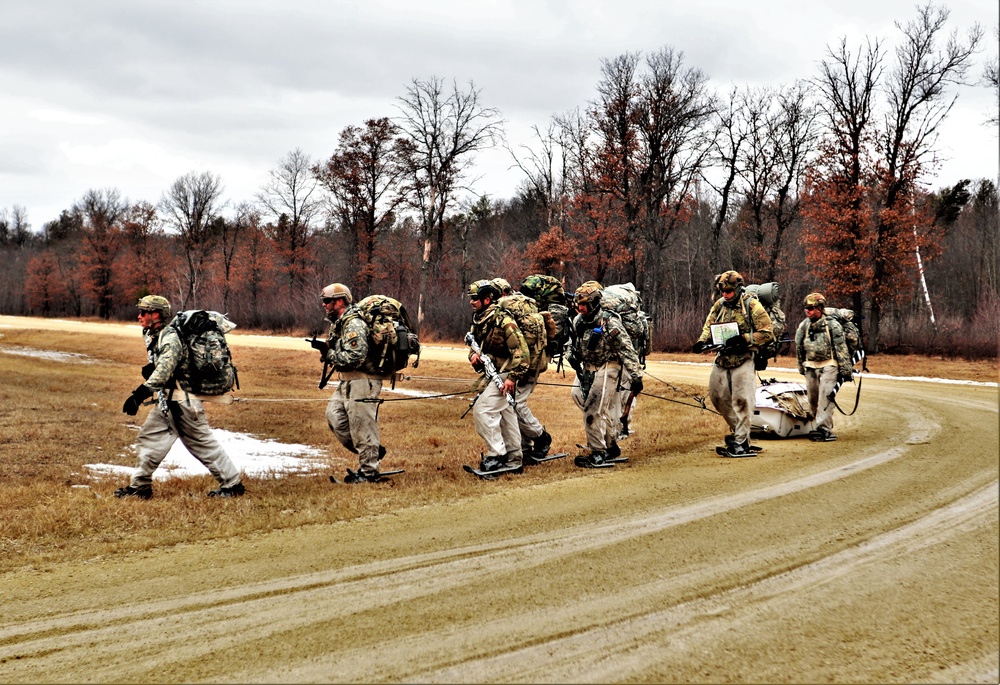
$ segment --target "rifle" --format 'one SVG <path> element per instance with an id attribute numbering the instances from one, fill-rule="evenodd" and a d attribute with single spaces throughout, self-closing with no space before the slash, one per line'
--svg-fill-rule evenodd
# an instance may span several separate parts
<path id="1" fill-rule="evenodd" d="M 321 378 L 317 388 L 323 390 L 328 383 L 334 371 L 334 367 L 327 359 L 325 353 L 322 353 L 323 368 L 321 374 Z M 315 349 L 320 350 L 321 346 L 316 343 L 319 343 L 316 336 L 314 332 L 311 339 L 304 339 Z"/>
<path id="2" fill-rule="evenodd" d="M 471 331 L 466 333 L 465 340 L 466 344 L 478 355 L 486 376 L 491 382 L 499 388 L 504 395 L 509 405 L 516 411 L 517 407 L 513 395 L 508 393 L 504 392 L 504 383 L 491 359 L 482 353 L 480 346 L 475 339 Z"/>

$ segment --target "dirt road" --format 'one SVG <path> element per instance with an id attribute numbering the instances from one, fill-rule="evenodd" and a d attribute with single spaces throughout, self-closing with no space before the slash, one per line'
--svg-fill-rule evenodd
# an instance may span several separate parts
<path id="1" fill-rule="evenodd" d="M 7 682 L 104 681 L 404 682 L 917 682 L 996 682 L 1000 673 L 998 526 L 998 392 L 992 387 L 867 379 L 861 412 L 838 421 L 839 442 L 772 441 L 756 459 L 725 460 L 704 451 L 663 454 L 640 465 L 597 472 L 539 487 L 485 487 L 482 498 L 403 511 L 365 520 L 60 566 L 41 572 L 8 573 L 0 584 L 0 680 Z M 653 364 L 653 374 L 704 383 L 708 366 Z"/>

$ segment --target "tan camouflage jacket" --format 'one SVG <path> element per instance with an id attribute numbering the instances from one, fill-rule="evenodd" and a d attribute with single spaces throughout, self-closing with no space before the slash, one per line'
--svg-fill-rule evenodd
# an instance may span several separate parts
<path id="1" fill-rule="evenodd" d="M 797 329 L 795 338 L 797 359 L 799 372 L 805 374 L 805 361 L 816 362 L 821 362 L 834 359 L 838 368 L 838 374 L 842 376 L 852 376 L 852 365 L 842 326 L 835 320 L 824 315 L 814 322 L 807 318 L 801 322 Z"/>
<path id="2" fill-rule="evenodd" d="M 724 369 L 733 369 L 753 358 L 755 349 L 765 346 L 774 339 L 771 320 L 764 308 L 756 298 L 745 293 L 740 296 L 740 302 L 732 307 L 726 306 L 724 298 L 719 298 L 713 305 L 706 319 L 699 341 L 705 343 L 712 343 L 711 324 L 737 322 L 740 333 L 752 347 L 739 353 L 730 352 L 725 354 L 721 351 L 716 355 L 715 364 Z"/>
<path id="3" fill-rule="evenodd" d="M 643 377 L 642 368 L 630 337 L 618 315 L 600 308 L 592 321 L 587 322 L 578 313 L 573 321 L 574 341 L 570 350 L 571 364 L 577 361 L 591 367 L 599 367 L 609 362 L 618 362 L 622 364 L 633 380 Z"/>
<path id="4" fill-rule="evenodd" d="M 325 359 L 338 371 L 359 371 L 366 373 L 374 374 L 374 370 L 369 361 L 368 328 L 357 306 L 352 305 L 346 309 L 338 319 L 332 321 L 328 337 L 329 348 Z"/>
<path id="5" fill-rule="evenodd" d="M 173 381 L 187 392 L 192 391 L 186 376 L 184 362 L 187 351 L 175 328 L 165 324 L 162 329 L 155 331 L 143 331 L 144 338 L 147 350 L 147 358 L 155 367 L 149 378 L 144 383 L 155 392 L 174 387 Z"/>
<path id="6" fill-rule="evenodd" d="M 512 316 L 498 308 L 497 304 L 491 304 L 488 308 L 474 316 L 470 330 L 485 355 L 489 355 L 499 373 L 507 372 L 510 379 L 516 382 L 521 380 L 528 371 L 529 351 L 524 337 Z"/>

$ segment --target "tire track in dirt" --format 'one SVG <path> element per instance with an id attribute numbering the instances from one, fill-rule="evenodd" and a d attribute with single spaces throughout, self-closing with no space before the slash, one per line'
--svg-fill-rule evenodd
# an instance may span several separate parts
<path id="1" fill-rule="evenodd" d="M 668 643 L 679 649 L 722 639 L 729 631 L 754 623 L 754 617 L 763 614 L 784 614 L 800 593 L 856 571 L 859 566 L 879 564 L 936 545 L 994 522 L 998 515 L 1000 482 L 995 482 L 950 505 L 909 524 L 795 570 L 662 610 L 633 616 L 569 635 L 440 669 L 414 673 L 405 679 L 414 682 L 461 682 L 488 681 L 602 682 L 623 681 L 641 674 L 662 655 L 662 645 Z M 314 680 L 320 672 L 313 669 L 291 673 L 292 679 Z M 491 625 L 488 630 L 497 634 L 511 634 L 511 626 Z M 670 587 L 644 587 L 642 593 L 663 594 Z M 424 636 L 431 642 L 455 639 L 453 635 Z M 671 586 L 676 581 L 668 580 L 658 585 Z"/>
<path id="2" fill-rule="evenodd" d="M 169 665 L 173 650 L 183 650 L 187 659 L 230 648 L 235 644 L 302 628 L 318 619 L 329 621 L 372 609 L 448 591 L 491 575 L 507 574 L 612 545 L 837 481 L 903 457 L 908 448 L 901 445 L 830 469 L 747 491 L 666 508 L 652 514 L 628 517 L 507 540 L 299 576 L 126 607 L 74 614 L 0 628 L 0 660 L 40 675 L 83 666 L 94 679 L 115 679 L 115 663 L 131 656 L 136 641 L 157 644 L 142 660 L 147 668 Z M 925 438 L 941 429 L 936 416 L 899 414 L 902 436 Z M 579 624 L 576 611 L 562 620 Z M 697 583 L 699 579 L 685 576 L 675 582 Z M 289 609 L 293 604 L 309 611 Z"/>

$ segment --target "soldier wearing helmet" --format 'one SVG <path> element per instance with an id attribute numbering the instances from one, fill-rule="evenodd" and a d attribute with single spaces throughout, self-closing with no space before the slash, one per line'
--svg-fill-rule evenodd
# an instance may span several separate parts
<path id="1" fill-rule="evenodd" d="M 331 364 L 339 382 L 326 408 L 326 416 L 329 427 L 341 444 L 349 451 L 358 456 L 359 467 L 356 473 L 349 473 L 344 482 L 355 483 L 378 481 L 380 461 L 385 455 L 385 448 L 380 445 L 380 430 L 377 421 L 377 401 L 383 386 L 384 377 L 376 374 L 369 358 L 369 328 L 354 301 L 350 289 L 342 283 L 332 283 L 321 290 L 320 297 L 330 327 L 327 340 L 309 340 L 312 347 L 320 352 L 321 362 Z"/>
<path id="2" fill-rule="evenodd" d="M 477 431 L 487 445 L 479 465 L 479 471 L 492 471 L 519 472 L 523 465 L 523 455 L 517 415 L 506 399 L 506 395 L 514 395 L 518 383 L 528 372 L 529 350 L 524 337 L 513 317 L 497 306 L 501 292 L 490 280 L 477 280 L 469 286 L 468 292 L 473 315 L 470 331 L 480 347 L 483 354 L 489 357 L 503 381 L 503 390 L 487 380 L 481 379 L 479 396 L 473 408 L 473 415 Z M 474 369 L 481 372 L 482 366 L 479 354 L 471 352 L 469 358 Z"/>
<path id="3" fill-rule="evenodd" d="M 189 452 L 205 466 L 219 483 L 219 489 L 208 492 L 209 496 L 235 497 L 245 493 L 240 472 L 217 440 L 209 425 L 200 399 L 192 394 L 185 363 L 187 350 L 175 327 L 168 325 L 172 315 L 171 303 L 163 296 L 149 295 L 137 301 L 138 319 L 143 331 L 148 361 L 141 372 L 145 382 L 136 388 L 123 404 L 122 412 L 134 417 L 145 400 L 157 396 L 157 406 L 150 411 L 136 439 L 137 462 L 128 486 L 115 490 L 114 495 L 119 498 L 150 499 L 153 495 L 152 476 L 176 440 L 180 439 Z"/>
<path id="4" fill-rule="evenodd" d="M 638 395 L 643 389 L 642 368 L 630 338 L 621 320 L 616 314 L 603 310 L 601 306 L 602 285 L 595 281 L 587 281 L 576 289 L 575 302 L 578 313 L 573 322 L 573 331 L 569 362 L 576 372 L 572 393 L 573 399 L 582 410 L 589 454 L 576 457 L 575 462 L 579 467 L 599 468 L 611 465 L 622 455 L 617 443 L 622 407 L 618 392 L 623 385 Z"/>
<path id="5" fill-rule="evenodd" d="M 718 350 L 709 381 L 709 395 L 714 406 L 727 422 L 731 433 L 725 436 L 725 455 L 733 457 L 755 456 L 749 440 L 752 413 L 755 406 L 755 385 L 754 352 L 774 339 L 771 321 L 766 311 L 757 299 L 745 291 L 744 280 L 738 272 L 731 270 L 717 276 L 715 283 L 719 295 L 706 318 L 701 335 L 691 348 L 699 353 L 711 344 Z"/>
<path id="6" fill-rule="evenodd" d="M 837 381 L 848 382 L 853 378 L 852 362 L 842 326 L 836 319 L 826 316 L 826 297 L 821 293 L 815 292 L 805 296 L 803 304 L 806 317 L 796 330 L 796 351 L 799 373 L 805 376 L 805 382 L 809 400 L 810 412 L 815 422 L 815 429 L 809 436 L 816 441 L 831 441 L 837 438 L 832 434 L 834 405 L 830 397 L 834 394 Z"/>

